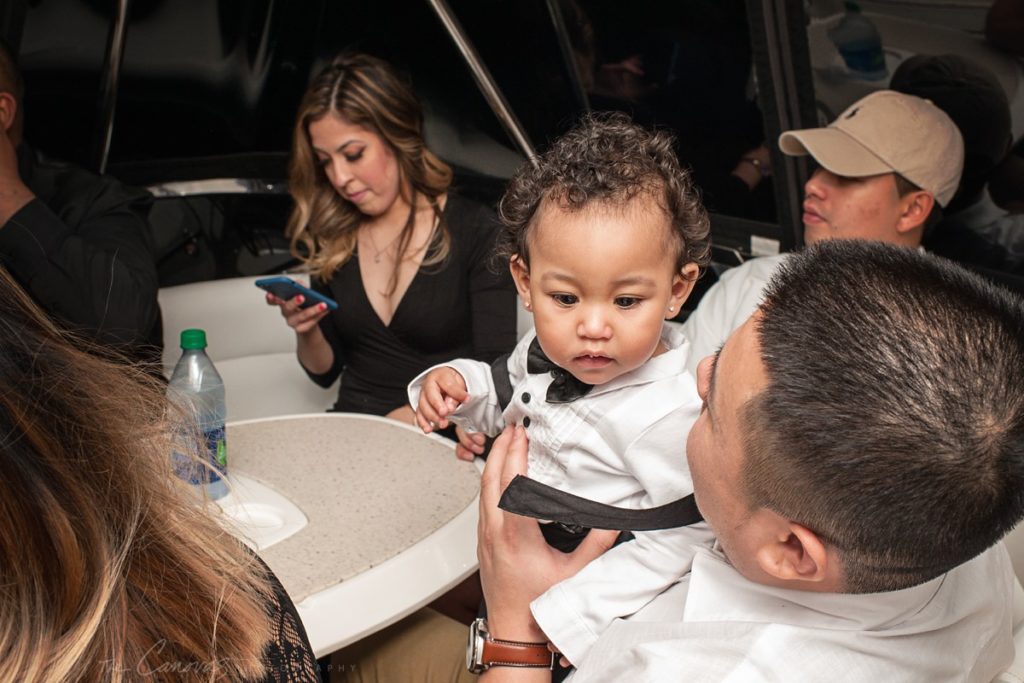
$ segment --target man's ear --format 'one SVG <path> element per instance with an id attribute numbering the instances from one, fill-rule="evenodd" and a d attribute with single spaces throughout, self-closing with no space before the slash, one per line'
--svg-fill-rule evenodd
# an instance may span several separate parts
<path id="1" fill-rule="evenodd" d="M 519 295 L 527 309 L 530 309 L 532 303 L 530 299 L 530 275 L 528 267 L 520 255 L 515 255 L 510 260 L 510 271 Z"/>
<path id="2" fill-rule="evenodd" d="M 0 91 L 0 125 L 6 133 L 10 134 L 17 118 L 18 106 L 16 98 L 9 92 Z"/>
<path id="3" fill-rule="evenodd" d="M 832 557 L 823 541 L 812 530 L 793 522 L 788 522 L 766 543 L 757 551 L 757 560 L 761 570 L 780 581 L 824 582 L 829 576 Z"/>
<path id="4" fill-rule="evenodd" d="M 664 315 L 664 319 L 670 319 L 678 315 L 682 305 L 691 293 L 699 275 L 699 268 L 697 264 L 693 262 L 689 262 L 674 276 L 672 286 L 670 297 Z"/>
<path id="5" fill-rule="evenodd" d="M 922 190 L 909 193 L 900 199 L 902 213 L 896 226 L 897 232 L 904 233 L 922 227 L 930 214 L 935 204 L 935 198 L 931 193 Z"/>

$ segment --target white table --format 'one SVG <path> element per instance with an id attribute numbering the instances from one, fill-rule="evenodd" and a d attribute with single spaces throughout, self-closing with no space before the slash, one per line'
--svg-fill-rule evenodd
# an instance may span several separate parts
<path id="1" fill-rule="evenodd" d="M 233 493 L 220 502 L 233 518 L 245 518 L 239 528 L 285 586 L 295 602 L 318 658 L 387 626 L 433 600 L 476 570 L 476 533 L 479 472 L 475 465 L 457 460 L 452 442 L 422 435 L 418 429 L 379 417 L 349 414 L 316 414 L 268 418 L 230 423 L 227 430 L 229 469 L 237 484 Z"/>

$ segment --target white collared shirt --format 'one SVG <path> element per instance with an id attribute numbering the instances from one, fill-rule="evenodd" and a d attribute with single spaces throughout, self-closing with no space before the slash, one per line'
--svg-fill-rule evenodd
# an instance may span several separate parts
<path id="1" fill-rule="evenodd" d="M 633 509 L 657 507 L 693 493 L 685 452 L 686 437 L 702 406 L 692 375 L 684 370 L 690 347 L 678 328 L 665 323 L 661 334 L 668 351 L 607 383 L 595 386 L 587 395 L 569 403 L 546 403 L 545 396 L 553 377 L 547 373 L 529 375 L 526 370 L 528 349 L 536 334 L 532 331 L 522 338 L 507 362 L 514 397 L 503 412 L 499 404 L 489 364 L 460 358 L 445 365 L 456 369 L 465 378 L 470 398 L 453 413 L 451 420 L 470 430 L 495 435 L 507 424 L 529 424 L 529 477 L 564 491 L 606 504 Z M 694 543 L 709 542 L 713 535 L 705 524 L 685 528 L 635 533 L 636 539 L 613 548 L 572 577 L 554 586 L 531 605 L 535 618 L 550 639 L 570 661 L 582 660 L 599 635 L 615 618 L 630 615 L 689 571 Z M 410 404 L 417 406 L 424 372 L 409 385 Z"/>
<path id="2" fill-rule="evenodd" d="M 716 549 L 701 548 L 694 557 L 692 573 L 629 620 L 617 620 L 603 635 L 571 679 L 572 683 L 672 681 L 744 683 L 762 681 L 810 682 L 989 682 L 1012 662 L 1013 571 L 1005 547 L 1001 543 L 935 580 L 904 590 L 871 594 L 818 593 L 771 587 L 751 582 L 739 574 Z"/>
<path id="3" fill-rule="evenodd" d="M 718 281 L 702 297 L 697 307 L 684 322 L 682 329 L 691 346 L 691 355 L 687 363 L 687 368 L 693 374 L 702 359 L 717 352 L 724 344 L 733 331 L 742 325 L 757 309 L 763 297 L 765 288 L 771 277 L 789 254 L 785 253 L 751 259 L 722 273 Z"/>

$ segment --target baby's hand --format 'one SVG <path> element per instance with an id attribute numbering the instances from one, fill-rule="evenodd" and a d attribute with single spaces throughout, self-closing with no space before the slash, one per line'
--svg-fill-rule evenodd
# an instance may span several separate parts
<path id="1" fill-rule="evenodd" d="M 417 423 L 425 433 L 430 433 L 436 428 L 446 428 L 448 424 L 447 416 L 456 410 L 460 404 L 469 398 L 465 381 L 461 374 L 449 366 L 430 371 L 423 381 L 416 415 Z"/>

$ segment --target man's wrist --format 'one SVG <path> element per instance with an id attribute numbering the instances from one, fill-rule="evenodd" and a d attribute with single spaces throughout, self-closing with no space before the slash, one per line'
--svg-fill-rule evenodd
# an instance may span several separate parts
<path id="1" fill-rule="evenodd" d="M 520 669 L 553 669 L 559 657 L 542 634 L 539 639 L 527 640 L 500 637 L 491 633 L 486 619 L 478 618 L 470 625 L 466 661 L 469 672 L 480 674 L 494 667 Z"/>
<path id="2" fill-rule="evenodd" d="M 498 639 L 525 642 L 539 642 L 548 640 L 546 635 L 533 618 L 532 614 L 514 619 L 502 619 L 496 614 L 488 614 L 488 625 L 491 636 Z"/>

